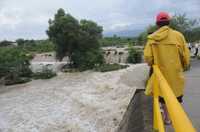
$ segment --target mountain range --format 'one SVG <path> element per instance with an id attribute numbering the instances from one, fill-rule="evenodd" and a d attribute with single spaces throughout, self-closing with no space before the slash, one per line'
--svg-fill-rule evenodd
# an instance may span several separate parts
<path id="1" fill-rule="evenodd" d="M 116 31 L 104 31 L 103 35 L 106 37 L 111 37 L 115 35 L 123 37 L 136 37 L 137 36 L 145 30 L 143 29 L 134 29 L 136 30 L 129 29 L 131 30 L 127 29 L 126 30 Z"/>

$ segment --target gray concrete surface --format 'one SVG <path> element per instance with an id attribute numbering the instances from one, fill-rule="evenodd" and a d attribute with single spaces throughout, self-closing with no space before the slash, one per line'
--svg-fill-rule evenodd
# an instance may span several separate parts
<path id="1" fill-rule="evenodd" d="M 118 129 L 117 132 L 153 132 L 153 101 L 151 97 L 144 95 L 144 90 L 140 89 L 141 90 L 137 90 L 134 95 L 130 102 L 126 112 L 125 113 L 123 118 L 122 121 L 121 121 Z"/>
<path id="2" fill-rule="evenodd" d="M 191 68 L 189 71 L 185 72 L 186 82 L 183 106 L 185 110 L 192 122 L 197 131 L 198 132 L 200 132 L 200 60 L 192 60 L 191 63 Z M 143 129 L 145 128 L 144 126 L 148 124 L 150 124 L 150 122 L 147 122 L 143 123 L 144 119 L 143 121 L 144 116 L 142 116 L 141 111 L 142 111 L 141 109 L 139 114 L 138 112 L 139 108 L 135 110 L 133 109 L 134 104 L 133 102 L 135 101 L 130 101 L 133 103 L 130 103 L 126 113 L 119 127 L 118 132 L 144 132 L 142 131 L 146 132 L 146 131 L 150 132 L 152 130 L 148 129 Z M 174 132 L 172 126 L 166 126 L 166 132 Z M 149 117 L 147 118 L 151 118 L 153 117 Z M 142 106 L 140 109 L 142 108 L 143 110 Z M 147 116 L 146 113 L 145 116 Z M 140 102 L 142 101 L 137 101 Z M 148 105 L 150 104 L 149 102 Z"/>
<path id="3" fill-rule="evenodd" d="M 185 110 L 193 124 L 197 131 L 198 132 L 200 132 L 200 60 L 192 60 L 191 63 L 191 67 L 189 71 L 185 72 L 186 84 L 185 88 L 185 92 L 183 100 L 184 100 L 183 105 Z M 166 126 L 166 132 L 174 132 L 172 126 Z"/>
<path id="4" fill-rule="evenodd" d="M 191 64 L 191 68 L 190 70 L 186 72 L 186 86 L 185 90 L 184 101 L 183 105 L 189 117 L 192 121 L 194 125 L 194 126 L 197 130 L 197 132 L 200 132 L 200 60 L 192 60 Z"/>

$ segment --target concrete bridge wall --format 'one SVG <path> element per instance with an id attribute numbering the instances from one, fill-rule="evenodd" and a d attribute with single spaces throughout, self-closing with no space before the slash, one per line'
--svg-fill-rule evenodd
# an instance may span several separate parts
<path id="1" fill-rule="evenodd" d="M 153 132 L 153 104 L 152 97 L 148 97 L 144 95 L 144 90 L 137 90 L 135 93 L 135 94 L 131 100 L 126 112 L 125 113 L 123 118 L 120 124 L 117 132 Z"/>

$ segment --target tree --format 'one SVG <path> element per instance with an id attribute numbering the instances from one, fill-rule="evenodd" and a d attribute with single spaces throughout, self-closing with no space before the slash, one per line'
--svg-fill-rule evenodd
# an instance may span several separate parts
<path id="1" fill-rule="evenodd" d="M 102 37 L 102 31 L 103 31 L 102 27 L 97 25 L 95 22 L 86 20 L 81 20 L 80 23 L 80 34 L 78 40 L 79 38 L 78 47 L 79 45 L 78 49 L 81 50 L 85 51 L 83 50 L 95 49 L 99 49 L 100 47 L 100 43 L 98 42 Z"/>
<path id="2" fill-rule="evenodd" d="M 47 34 L 52 42 L 55 44 L 56 51 L 56 55 L 57 59 L 61 61 L 66 55 L 70 58 L 71 58 L 73 51 L 73 50 L 77 45 L 77 41 L 79 34 L 79 22 L 73 17 L 69 14 L 65 14 L 65 12 L 63 9 L 59 9 L 55 15 L 54 18 L 54 20 L 49 19 L 49 29 L 47 30 Z"/>
<path id="3" fill-rule="evenodd" d="M 86 20 L 81 20 L 80 23 L 80 33 L 77 44 L 78 44 L 76 48 L 73 53 L 72 58 L 71 57 L 74 67 L 78 68 L 82 70 L 88 69 L 92 69 L 95 65 L 99 65 L 103 63 L 104 61 L 104 60 L 100 46 L 99 39 L 103 38 L 102 37 L 102 31 L 103 31 L 102 27 L 97 25 L 95 22 Z"/>
<path id="4" fill-rule="evenodd" d="M 170 22 L 170 27 L 182 33 L 185 37 L 188 42 L 194 42 L 200 40 L 200 38 L 195 36 L 198 36 L 200 34 L 198 29 L 200 28 L 199 21 L 196 19 L 191 19 L 187 18 L 186 14 L 177 14 L 173 16 L 171 21 Z M 144 45 L 142 44 L 146 43 L 146 41 L 148 34 L 151 33 L 155 32 L 158 28 L 156 25 L 151 25 L 144 31 L 146 32 L 144 32 L 139 35 L 137 41 L 138 39 L 139 44 Z"/>
<path id="5" fill-rule="evenodd" d="M 137 37 L 136 44 L 139 45 L 144 45 L 146 42 L 148 33 L 146 32 L 147 31 L 143 32 Z"/>
<path id="6" fill-rule="evenodd" d="M 21 39 L 17 39 L 16 41 L 19 47 L 20 46 L 24 46 L 25 42 L 25 40 L 20 38 Z"/>
<path id="7" fill-rule="evenodd" d="M 141 63 L 142 59 L 142 52 L 137 49 L 136 50 L 133 46 L 129 46 L 128 51 L 129 55 L 127 59 L 127 62 L 130 63 L 136 64 L 137 63 Z"/>
<path id="8" fill-rule="evenodd" d="M 103 61 L 103 56 L 101 52 L 99 41 L 100 38 L 102 38 L 102 34 L 103 28 L 92 21 L 84 20 L 79 21 L 69 14 L 66 14 L 64 10 L 63 9 L 59 9 L 55 15 L 53 20 L 49 20 L 49 28 L 47 31 L 47 36 L 48 34 L 50 40 L 55 44 L 56 48 L 56 55 L 57 59 L 61 61 L 65 56 L 68 56 L 71 64 L 75 67 L 78 68 L 85 69 L 94 67 L 97 64 L 101 64 Z"/>
<path id="9" fill-rule="evenodd" d="M 5 83 L 12 84 L 25 82 L 29 80 L 25 79 L 24 81 L 24 78 L 30 77 L 32 73 L 29 66 L 30 66 L 29 60 L 30 62 L 31 58 L 31 57 L 26 54 L 26 52 L 25 52 L 20 49 L 16 48 L 0 48 L 0 78 L 4 78 L 5 79 Z"/>
<path id="10" fill-rule="evenodd" d="M 170 27 L 182 33 L 183 33 L 183 34 L 188 42 L 192 42 L 200 40 L 200 38 L 196 38 L 195 36 L 199 34 L 199 32 L 198 28 L 200 28 L 199 24 L 197 19 L 191 19 L 187 18 L 186 14 L 181 14 L 177 15 L 177 13 L 173 18 L 170 23 Z"/>

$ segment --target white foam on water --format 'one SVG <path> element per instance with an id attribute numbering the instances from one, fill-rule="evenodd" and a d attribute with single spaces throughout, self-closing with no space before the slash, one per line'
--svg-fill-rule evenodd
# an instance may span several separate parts
<path id="1" fill-rule="evenodd" d="M 104 73 L 88 71 L 80 73 L 59 73 L 58 76 L 49 80 L 35 80 L 29 83 L 25 84 L 6 87 L 4 85 L 4 91 L 0 93 L 0 132 L 112 132 L 116 131 L 130 100 L 138 87 L 143 87 L 143 80 L 145 79 L 147 68 L 143 63 L 138 65 L 132 65 L 128 68 L 122 70 Z"/>

